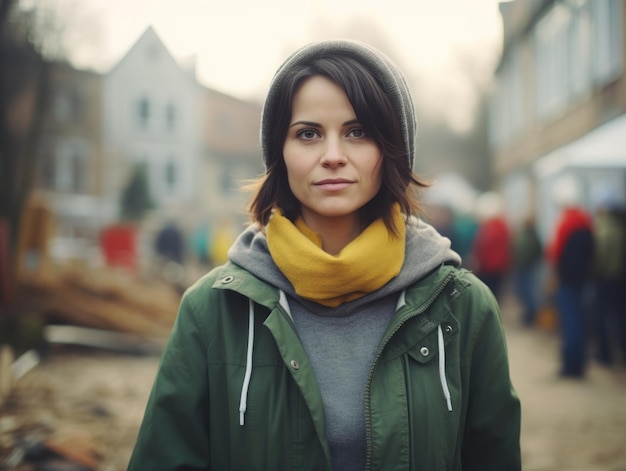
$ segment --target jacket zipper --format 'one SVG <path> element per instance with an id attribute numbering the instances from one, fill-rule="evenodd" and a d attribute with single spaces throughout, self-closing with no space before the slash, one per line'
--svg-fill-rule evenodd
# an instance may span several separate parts
<path id="1" fill-rule="evenodd" d="M 405 323 L 417 316 L 422 314 L 429 309 L 455 275 L 450 272 L 442 282 L 438 289 L 434 291 L 430 298 L 414 313 L 407 316 L 400 322 L 394 328 L 385 338 L 377 352 L 369 372 L 364 396 L 365 402 L 366 438 L 366 457 L 365 470 L 370 471 L 371 467 L 373 448 L 371 434 L 371 414 L 370 405 L 371 383 L 372 378 L 375 367 L 379 360 L 385 347 L 390 340 L 400 329 Z"/>
<path id="2" fill-rule="evenodd" d="M 412 397 L 412 392 L 410 380 L 409 375 L 409 364 L 408 353 L 403 354 L 403 363 L 405 379 L 406 388 L 408 397 Z M 414 436 L 413 425 L 411 420 L 409 420 L 409 437 Z M 407 415 L 409 418 L 412 416 L 411 411 L 411 401 L 407 401 Z M 410 471 L 415 471 L 414 468 L 415 463 L 413 463 L 413 460 L 410 460 Z"/>

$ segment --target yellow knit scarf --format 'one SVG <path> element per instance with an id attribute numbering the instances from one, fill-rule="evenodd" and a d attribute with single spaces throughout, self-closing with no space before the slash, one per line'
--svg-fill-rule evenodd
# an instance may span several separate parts
<path id="1" fill-rule="evenodd" d="M 299 296 L 329 307 L 334 307 L 363 296 L 378 289 L 399 274 L 404 261 L 405 239 L 405 221 L 397 203 L 393 208 L 393 219 L 399 233 L 398 238 L 390 233 L 381 219 L 374 221 L 354 240 L 347 245 L 336 257 L 322 250 L 322 242 L 320 236 L 307 226 L 301 218 L 292 223 L 277 209 L 272 216 L 266 230 L 268 248 L 275 263 L 292 284 Z"/>

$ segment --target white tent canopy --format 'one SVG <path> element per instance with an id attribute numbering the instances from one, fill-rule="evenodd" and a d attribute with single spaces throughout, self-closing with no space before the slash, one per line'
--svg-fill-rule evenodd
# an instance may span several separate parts
<path id="1" fill-rule="evenodd" d="M 626 113 L 602 125 L 580 138 L 540 158 L 534 165 L 534 171 L 540 179 L 563 171 L 568 168 L 626 168 Z"/>

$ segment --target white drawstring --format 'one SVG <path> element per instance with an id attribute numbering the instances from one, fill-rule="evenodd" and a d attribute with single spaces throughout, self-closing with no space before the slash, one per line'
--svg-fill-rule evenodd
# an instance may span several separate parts
<path id="1" fill-rule="evenodd" d="M 279 290 L 279 305 L 283 308 L 286 313 L 291 319 L 293 322 L 293 317 L 290 311 L 290 308 L 285 294 L 283 290 Z"/>
<path id="2" fill-rule="evenodd" d="M 246 367 L 244 379 L 242 387 L 239 410 L 240 416 L 240 426 L 244 426 L 244 417 L 247 407 L 247 398 L 252 370 L 253 343 L 254 341 L 254 305 L 251 299 L 249 301 L 249 318 L 248 341 L 247 350 Z"/>
<path id="3" fill-rule="evenodd" d="M 441 327 L 441 325 L 438 325 L 438 340 L 439 362 L 439 370 L 440 380 L 443 391 L 444 396 L 446 400 L 448 411 L 452 411 L 451 397 L 447 382 L 445 371 L 445 348 L 443 334 Z"/>
<path id="4" fill-rule="evenodd" d="M 440 380 L 444 396 L 446 400 L 448 411 L 452 411 L 451 397 L 447 382 L 447 379 L 445 373 L 445 347 L 442 329 L 440 325 L 438 327 L 438 339 L 439 361 L 439 370 Z M 405 291 L 402 291 L 397 302 L 396 311 L 406 304 Z"/>
<path id="5" fill-rule="evenodd" d="M 446 400 L 448 411 L 452 411 L 451 397 L 447 382 L 445 371 L 445 345 L 441 325 L 438 325 L 438 340 L 439 362 L 439 370 L 440 380 L 444 396 Z M 397 302 L 396 311 L 406 304 L 405 295 L 405 291 L 402 291 Z"/>

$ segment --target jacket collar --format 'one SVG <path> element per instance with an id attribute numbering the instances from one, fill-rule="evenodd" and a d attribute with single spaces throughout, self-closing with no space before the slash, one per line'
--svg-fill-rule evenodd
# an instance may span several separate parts
<path id="1" fill-rule="evenodd" d="M 220 267 L 212 288 L 231 290 L 239 293 L 254 301 L 256 303 L 266 307 L 271 310 L 278 304 L 280 295 L 278 289 L 263 281 L 253 275 L 248 271 L 230 262 Z"/>
<path id="2" fill-rule="evenodd" d="M 405 322 L 407 317 L 411 317 L 429 310 L 432 314 L 421 318 L 420 324 L 425 331 L 431 331 L 440 323 L 444 321 L 449 309 L 428 310 L 434 302 L 440 301 L 443 294 L 443 301 L 449 301 L 463 294 L 464 290 L 469 286 L 469 282 L 458 277 L 458 269 L 448 265 L 442 265 L 406 290 L 404 296 L 404 301 L 399 304 L 399 312 L 392 324 Z M 228 262 L 220 268 L 215 281 L 212 287 L 216 289 L 228 289 L 239 293 L 270 310 L 274 309 L 279 304 L 280 294 L 278 289 L 253 275 L 248 271 L 231 262 Z"/>

